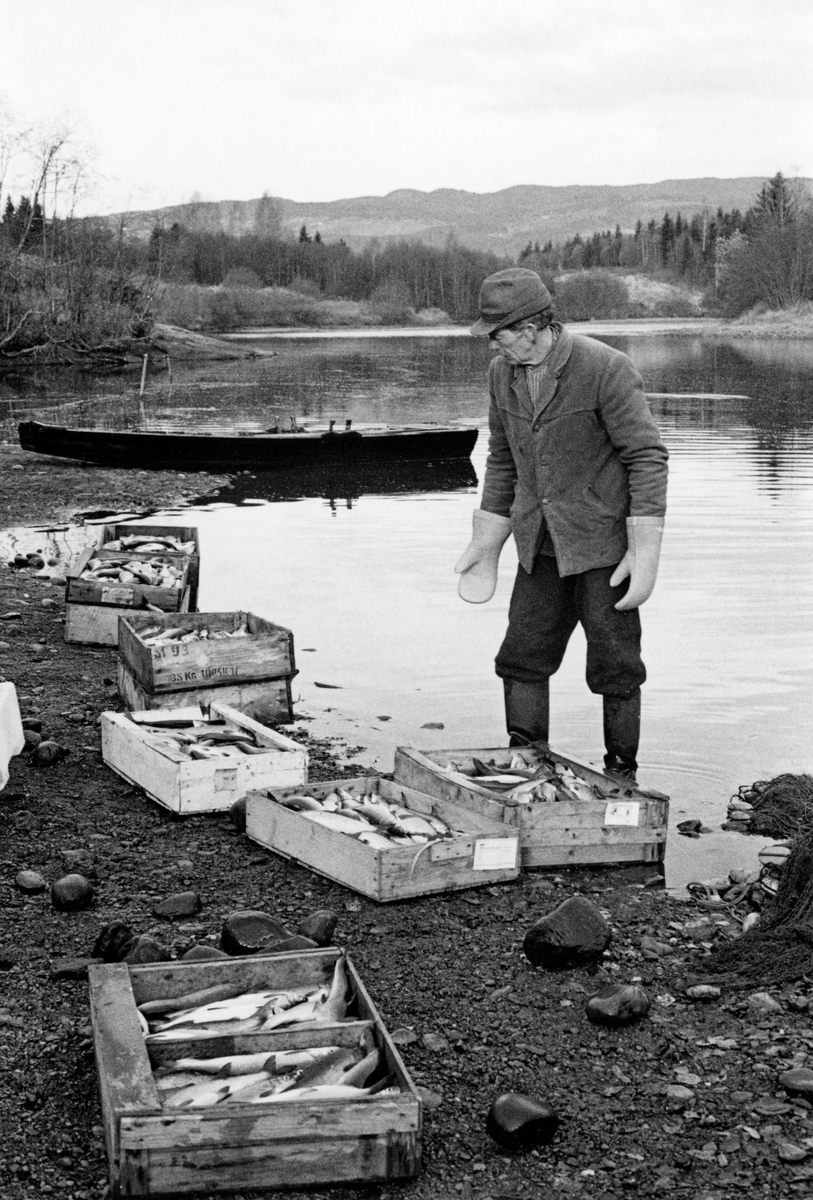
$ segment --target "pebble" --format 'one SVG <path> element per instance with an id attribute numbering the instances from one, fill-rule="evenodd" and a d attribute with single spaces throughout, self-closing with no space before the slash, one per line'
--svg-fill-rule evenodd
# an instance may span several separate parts
<path id="1" fill-rule="evenodd" d="M 425 1110 L 432 1111 L 438 1108 L 442 1103 L 443 1099 L 442 1095 L 426 1087 L 418 1086 L 417 1091 Z"/>
<path id="2" fill-rule="evenodd" d="M 112 921 L 103 926 L 98 935 L 91 952 L 93 957 L 97 957 L 108 963 L 120 961 L 122 947 L 134 939 L 135 934 L 131 927 L 120 921 Z"/>
<path id="3" fill-rule="evenodd" d="M 273 942 L 279 942 L 292 936 L 290 930 L 278 920 L 265 912 L 254 910 L 245 910 L 232 913 L 226 917 L 221 932 L 221 947 L 228 955 L 239 955 L 257 953 L 264 949 Z"/>
<path id="4" fill-rule="evenodd" d="M 647 1015 L 650 1009 L 650 1000 L 643 988 L 635 984 L 619 984 L 607 985 L 588 999 L 585 1009 L 588 1019 L 593 1023 L 616 1027 L 632 1024 Z"/>
<path id="5" fill-rule="evenodd" d="M 550 967 L 564 966 L 569 963 L 591 961 L 599 958 L 609 945 L 612 937 L 609 925 L 596 906 L 586 897 L 576 895 L 569 898 L 551 912 L 536 922 L 526 933 L 523 943 L 524 953 L 532 964 Z"/>
<path id="6" fill-rule="evenodd" d="M 721 989 L 713 985 L 694 985 L 687 988 L 685 994 L 689 999 L 706 1001 L 720 998 L 721 994 Z"/>
<path id="7" fill-rule="evenodd" d="M 54 908 L 60 911 L 76 911 L 88 907 L 93 900 L 94 896 L 93 886 L 87 878 L 77 873 L 71 873 L 56 881 L 51 887 L 51 902 Z"/>
<path id="8" fill-rule="evenodd" d="M 408 1045 L 418 1041 L 418 1035 L 414 1029 L 406 1027 L 400 1027 L 391 1033 L 391 1040 L 397 1045 Z"/>
<path id="9" fill-rule="evenodd" d="M 289 936 L 276 940 L 269 938 L 263 945 L 260 952 L 264 954 L 274 954 L 300 950 L 314 949 L 318 947 L 316 942 L 299 934 L 290 934 Z"/>
<path id="10" fill-rule="evenodd" d="M 782 1012 L 782 1005 L 767 992 L 758 992 L 750 995 L 747 1001 L 748 1007 L 751 1011 L 772 1014 Z"/>
<path id="11" fill-rule="evenodd" d="M 48 886 L 46 881 L 42 875 L 37 872 L 30 870 L 21 870 L 15 878 L 15 885 L 18 890 L 24 894 L 33 895 L 42 893 L 46 891 Z"/>
<path id="12" fill-rule="evenodd" d="M 640 942 L 640 948 L 645 955 L 652 955 L 657 958 L 664 957 L 670 955 L 674 952 L 674 948 L 667 943 L 662 942 L 650 936 L 643 936 Z"/>
<path id="13" fill-rule="evenodd" d="M 233 803 L 228 810 L 229 819 L 238 831 L 245 834 L 246 826 L 246 798 L 242 797 Z"/>
<path id="14" fill-rule="evenodd" d="M 172 958 L 166 948 L 149 935 L 145 934 L 139 934 L 121 948 L 121 961 L 133 964 L 139 964 L 168 961 Z"/>
<path id="15" fill-rule="evenodd" d="M 551 1142 L 560 1123 L 560 1117 L 550 1105 L 520 1093 L 507 1093 L 498 1097 L 491 1106 L 487 1115 L 486 1126 L 487 1133 L 499 1145 L 509 1150 L 531 1149 Z"/>
<path id="16" fill-rule="evenodd" d="M 426 1032 L 421 1039 L 424 1046 L 433 1053 L 440 1053 L 449 1049 L 449 1044 L 446 1038 L 438 1034 L 431 1032 Z"/>
<path id="17" fill-rule="evenodd" d="M 334 911 L 325 909 L 316 911 L 304 919 L 298 926 L 296 932 L 313 941 L 320 947 L 331 946 L 338 922 L 338 916 Z"/>
<path id="18" fill-rule="evenodd" d="M 156 905 L 153 909 L 153 916 L 171 919 L 193 916 L 201 910 L 202 904 L 199 892 L 192 890 L 182 892 L 171 895 Z"/>
<path id="19" fill-rule="evenodd" d="M 799 1096 L 809 1099 L 813 1099 L 813 1070 L 803 1067 L 799 1067 L 783 1072 L 779 1077 L 779 1083 L 790 1096 Z"/>
<path id="20" fill-rule="evenodd" d="M 664 1093 L 670 1104 L 676 1107 L 684 1107 L 695 1099 L 695 1094 L 693 1090 L 686 1086 L 681 1084 L 671 1084 L 665 1086 Z"/>
<path id="21" fill-rule="evenodd" d="M 226 952 L 208 944 L 195 944 L 180 956 L 180 961 L 205 961 L 219 959 L 228 959 L 229 955 Z"/>
<path id="22" fill-rule="evenodd" d="M 40 768 L 53 766 L 60 762 L 70 751 L 51 738 L 40 742 L 38 746 L 32 751 L 29 761 L 31 765 Z"/>

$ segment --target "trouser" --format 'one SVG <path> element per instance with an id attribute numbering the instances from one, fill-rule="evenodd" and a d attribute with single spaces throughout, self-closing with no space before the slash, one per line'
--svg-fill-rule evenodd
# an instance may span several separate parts
<path id="1" fill-rule="evenodd" d="M 530 574 L 519 566 L 510 603 L 508 629 L 495 661 L 496 672 L 505 682 L 507 723 L 536 740 L 547 741 L 547 691 L 549 678 L 561 664 L 570 637 L 578 623 L 583 626 L 587 643 L 586 680 L 591 691 L 604 697 L 605 763 L 616 759 L 629 766 L 635 767 L 640 731 L 640 687 L 647 675 L 641 656 L 641 627 L 638 609 L 619 613 L 613 606 L 625 593 L 628 582 L 611 589 L 609 581 L 615 567 L 599 568 L 576 575 L 560 577 L 554 556 L 538 555 Z"/>

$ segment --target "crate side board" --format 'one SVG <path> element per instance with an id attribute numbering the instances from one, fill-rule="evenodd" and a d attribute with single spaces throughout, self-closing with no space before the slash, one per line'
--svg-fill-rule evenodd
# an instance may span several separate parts
<path id="1" fill-rule="evenodd" d="M 263 1144 L 219 1147 L 192 1151 L 167 1150 L 139 1151 L 122 1155 L 121 1195 L 205 1195 L 211 1192 L 231 1192 L 255 1189 L 280 1191 L 306 1187 L 323 1187 L 338 1184 L 383 1182 L 390 1178 L 415 1176 L 420 1169 L 420 1145 L 416 1134 L 387 1133 L 377 1136 L 360 1135 L 356 1132 L 335 1138 L 310 1136 L 278 1140 Z M 397 1139 L 397 1150 L 391 1143 Z"/>
<path id="2" fill-rule="evenodd" d="M 275 955 L 261 954 L 212 960 L 147 964 L 130 967 L 130 978 L 136 1006 L 155 999 L 176 998 L 214 986 L 228 984 L 246 992 L 267 989 L 287 990 L 299 986 L 316 987 L 331 981 L 340 952 L 335 946 L 319 949 L 287 952 Z"/>
<path id="3" fill-rule="evenodd" d="M 160 1102 L 136 1009 L 127 966 L 123 964 L 92 965 L 88 969 L 90 1011 L 105 1141 L 113 1186 L 117 1178 L 120 1147 L 120 1122 L 122 1115 L 129 1113 L 148 1113 L 160 1108 Z"/>
<path id="4" fill-rule="evenodd" d="M 117 678 L 119 695 L 123 705 L 131 711 L 142 711 L 165 708 L 183 708 L 198 704 L 207 709 L 214 702 L 222 702 L 240 710 L 258 721 L 290 722 L 293 718 L 290 678 L 280 678 L 249 682 L 236 685 L 224 684 L 191 690 L 155 693 L 146 690 L 120 661 L 118 665 Z"/>

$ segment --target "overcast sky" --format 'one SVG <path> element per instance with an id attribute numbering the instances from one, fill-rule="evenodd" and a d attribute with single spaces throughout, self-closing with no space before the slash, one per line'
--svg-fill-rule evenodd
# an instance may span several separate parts
<path id="1" fill-rule="evenodd" d="M 99 181 L 88 207 L 92 212 L 155 207 L 191 199 L 248 199 L 266 193 L 304 202 L 385 193 L 397 189 L 459 188 L 484 194 L 517 184 L 627 184 L 674 178 L 813 174 L 813 2 L 806 0 L 508 0 L 38 0 L 34 6 L 0 0 L 0 96 L 21 120 L 47 121 L 68 115 L 95 149 Z"/>

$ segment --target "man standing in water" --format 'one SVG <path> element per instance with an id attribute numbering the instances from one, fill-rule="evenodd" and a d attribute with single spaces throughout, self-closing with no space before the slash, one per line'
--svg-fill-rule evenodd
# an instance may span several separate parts
<path id="1" fill-rule="evenodd" d="M 667 452 L 648 407 L 641 378 L 626 355 L 592 338 L 572 334 L 554 319 L 551 295 L 536 271 L 512 267 L 487 277 L 480 290 L 479 319 L 470 332 L 487 335 L 496 354 L 490 366 L 490 441 L 481 506 L 474 514 L 473 540 L 456 565 L 461 598 L 474 604 L 489 601 L 496 587 L 498 556 L 511 531 L 516 541 L 519 565 L 510 604 L 508 630 L 496 658 L 496 673 L 503 679 L 507 728 L 512 746 L 549 739 L 549 678 L 559 667 L 574 627 L 581 622 L 587 638 L 586 680 L 591 691 L 603 696 L 605 767 L 635 779 L 640 730 L 641 686 L 647 676 L 641 657 L 641 627 L 638 609 L 652 593 L 656 578 L 666 502 Z"/>

